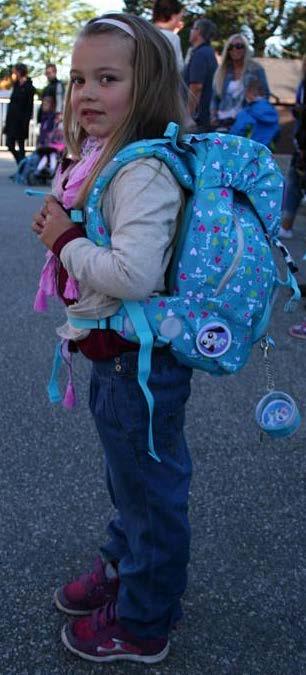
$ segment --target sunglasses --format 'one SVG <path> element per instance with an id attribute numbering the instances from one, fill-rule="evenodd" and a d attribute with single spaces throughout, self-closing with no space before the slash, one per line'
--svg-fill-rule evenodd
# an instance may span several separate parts
<path id="1" fill-rule="evenodd" d="M 229 46 L 228 50 L 238 49 L 236 50 L 241 50 L 245 48 L 245 45 L 242 43 L 234 43 L 230 45 Z"/>

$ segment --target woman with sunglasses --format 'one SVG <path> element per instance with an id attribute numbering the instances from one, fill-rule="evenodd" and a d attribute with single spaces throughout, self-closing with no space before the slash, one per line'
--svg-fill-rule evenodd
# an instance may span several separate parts
<path id="1" fill-rule="evenodd" d="M 252 58 L 252 53 L 246 38 L 241 34 L 234 34 L 226 41 L 222 54 L 221 61 L 215 73 L 213 84 L 213 94 L 211 104 L 211 127 L 218 128 L 226 131 L 231 126 L 244 103 L 245 94 L 245 90 L 249 80 L 255 77 L 259 80 L 262 86 L 264 96 L 268 98 L 270 93 L 269 88 L 264 69 Z"/>

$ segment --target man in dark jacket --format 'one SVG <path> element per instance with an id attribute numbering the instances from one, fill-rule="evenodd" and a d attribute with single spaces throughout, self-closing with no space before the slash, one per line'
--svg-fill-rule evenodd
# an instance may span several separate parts
<path id="1" fill-rule="evenodd" d="M 207 19 L 196 19 L 191 29 L 189 41 L 192 47 L 191 56 L 185 67 L 184 77 L 188 90 L 188 110 L 195 123 L 195 131 L 202 132 L 209 131 L 210 113 L 210 104 L 212 93 L 212 83 L 214 74 L 217 67 L 217 62 L 214 50 L 210 44 L 210 42 L 216 31 L 216 27 L 214 23 Z"/>
<path id="2" fill-rule="evenodd" d="M 24 145 L 29 133 L 29 125 L 33 112 L 33 102 L 35 91 L 31 78 L 28 77 L 28 70 L 26 65 L 19 63 L 14 66 L 12 75 L 13 83 L 13 89 L 8 107 L 4 132 L 6 135 L 6 141 L 8 149 L 13 155 L 18 165 L 25 156 L 25 150 Z M 16 141 L 18 144 L 18 151 L 16 148 Z"/>
<path id="3" fill-rule="evenodd" d="M 57 70 L 56 65 L 52 63 L 47 63 L 45 72 L 48 82 L 42 93 L 42 100 L 46 97 L 52 97 L 54 104 L 55 119 L 57 124 L 60 120 L 61 121 L 64 103 L 64 99 L 65 89 L 63 84 L 57 77 Z M 40 122 L 41 108 L 38 114 L 38 122 Z"/>

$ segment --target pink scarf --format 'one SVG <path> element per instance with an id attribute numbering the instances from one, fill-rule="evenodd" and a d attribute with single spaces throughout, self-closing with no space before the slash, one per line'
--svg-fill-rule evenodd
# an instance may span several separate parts
<path id="1" fill-rule="evenodd" d="M 68 168 L 67 172 L 63 174 L 59 165 L 54 181 L 53 193 L 65 209 L 73 208 L 80 189 L 84 181 L 90 174 L 101 154 L 103 144 L 101 138 L 89 137 L 84 142 L 81 151 L 81 159 Z M 58 270 L 59 262 L 56 256 L 51 251 L 47 251 L 46 258 L 40 277 L 38 290 L 34 302 L 34 310 L 38 312 L 43 312 L 47 310 L 47 297 L 58 296 L 56 280 Z M 78 300 L 79 296 L 79 290 L 77 281 L 73 278 L 68 276 L 64 292 L 64 298 L 74 300 Z M 68 178 L 64 189 L 63 187 L 63 178 Z"/>
<path id="2" fill-rule="evenodd" d="M 81 151 L 81 159 L 69 169 L 68 179 L 64 190 L 62 186 L 63 178 L 59 171 L 58 171 L 55 177 L 54 190 L 54 194 L 66 209 L 73 208 L 78 193 L 83 183 L 87 179 L 100 156 L 101 156 L 102 144 L 102 140 L 94 137 L 88 137 L 84 142 Z"/>

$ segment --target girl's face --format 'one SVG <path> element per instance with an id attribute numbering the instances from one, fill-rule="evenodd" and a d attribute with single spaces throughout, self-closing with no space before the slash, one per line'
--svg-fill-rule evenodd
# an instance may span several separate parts
<path id="1" fill-rule="evenodd" d="M 116 33 L 106 33 L 98 35 L 93 35 L 79 38 L 76 43 L 72 54 L 71 71 L 72 88 L 71 93 L 71 106 L 76 119 L 87 134 L 106 139 L 121 126 L 130 109 L 132 92 L 133 76 L 133 70 L 131 60 L 131 49 L 130 40 L 121 39 Z"/>

